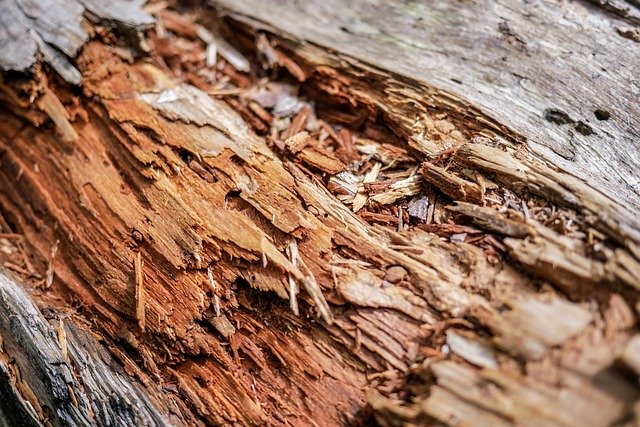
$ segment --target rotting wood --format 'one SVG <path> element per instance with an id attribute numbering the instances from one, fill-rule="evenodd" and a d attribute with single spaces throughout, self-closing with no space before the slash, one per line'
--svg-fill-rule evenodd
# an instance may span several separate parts
<path id="1" fill-rule="evenodd" d="M 398 117 L 396 125 L 405 132 L 415 146 L 431 154 L 463 140 L 459 132 L 491 131 L 516 141 L 527 140 L 527 146 L 537 157 L 553 164 L 630 206 L 637 211 L 640 207 L 638 170 L 640 159 L 632 144 L 639 138 L 640 118 L 636 77 L 640 72 L 637 43 L 620 35 L 638 28 L 628 17 L 608 13 L 605 9 L 624 10 L 636 19 L 640 13 L 637 2 L 588 0 L 560 3 L 543 0 L 463 3 L 452 2 L 430 3 L 371 1 L 356 2 L 346 9 L 340 0 L 285 1 L 263 4 L 259 1 L 210 0 L 225 14 L 256 29 L 275 34 L 279 43 L 312 64 L 318 64 L 313 78 L 327 79 L 328 85 L 352 92 L 353 96 L 365 95 L 382 110 Z M 447 112 L 447 116 L 439 119 L 429 113 L 429 108 Z M 345 79 L 336 84 L 330 80 L 337 72 Z M 366 90 L 371 81 L 378 87 Z M 366 81 L 357 78 L 366 75 Z"/>
<path id="2" fill-rule="evenodd" d="M 2 382 L 3 394 L 1 416 L 11 425 L 40 425 L 46 418 L 54 425 L 124 424 L 128 422 L 146 425 L 168 425 L 179 420 L 169 414 L 169 409 L 159 398 L 159 388 L 153 392 L 126 374 L 119 368 L 114 368 L 106 350 L 87 332 L 75 326 L 65 325 L 62 320 L 57 321 L 60 328 L 70 328 L 66 331 L 58 329 L 58 337 L 64 337 L 58 342 L 54 329 L 35 306 L 24 290 L 2 272 L 0 276 L 0 334 L 2 338 L 2 351 L 0 355 L 0 370 L 4 373 Z M 19 399 L 20 403 L 5 407 L 10 397 Z M 9 372 L 20 372 L 17 376 Z"/>
<path id="3" fill-rule="evenodd" d="M 73 63 L 83 75 L 83 94 L 74 93 L 52 75 L 41 85 L 58 98 L 81 141 L 65 141 L 53 127 L 42 126 L 52 117 L 28 105 L 11 81 L 2 85 L 2 97 L 17 108 L 0 111 L 3 154 L 0 194 L 3 234 L 23 236 L 40 269 L 56 241 L 60 242 L 51 289 L 32 296 L 41 306 L 69 309 L 74 300 L 81 302 L 64 324 L 71 330 L 86 320 L 128 374 L 142 383 L 149 394 L 172 403 L 173 424 L 347 423 L 366 416 L 365 401 L 380 424 L 473 422 L 478 425 L 521 424 L 534 418 L 561 425 L 595 425 L 636 417 L 637 386 L 626 373 L 636 365 L 629 353 L 634 347 L 638 276 L 638 239 L 635 219 L 610 200 L 569 175 L 540 163 L 521 146 L 502 144 L 493 134 L 500 126 L 479 115 L 462 127 L 455 117 L 458 107 L 430 100 L 438 114 L 370 102 L 364 114 L 354 112 L 364 101 L 379 98 L 383 88 L 359 82 L 348 64 L 338 71 L 325 66 L 337 54 L 317 48 L 284 49 L 266 39 L 287 72 L 301 81 L 321 73 L 320 82 L 308 81 L 307 96 L 317 96 L 317 109 L 289 83 L 255 81 L 218 57 L 215 71 L 207 68 L 213 40 L 189 29 L 196 19 L 213 34 L 210 15 L 198 10 L 181 22 L 169 3 L 150 7 L 163 30 L 150 34 L 151 59 L 137 60 L 102 41 L 91 41 Z M 455 143 L 454 148 L 412 140 L 413 152 L 387 129 L 405 130 L 416 112 L 433 133 Z M 21 249 L 0 239 L 7 261 L 28 273 Z M 320 156 L 341 162 L 332 170 L 299 155 L 311 146 Z M 429 199 L 426 216 L 410 216 L 408 205 L 413 197 Z M 424 182 L 417 168 L 435 169 L 446 179 Z M 62 400 L 71 406 L 84 402 L 72 386 Z M 451 184 L 482 190 L 466 204 L 467 191 L 451 191 Z M 145 328 L 134 327 L 140 320 L 139 290 L 144 290 Z M 253 43 L 258 52 L 271 52 L 258 33 Z M 11 394 L 33 400 L 33 389 L 24 388 Z M 341 110 L 322 114 L 322 102 Z M 245 33 L 237 49 L 247 56 Z M 290 140 L 305 131 L 315 139 Z M 229 98 L 228 105 L 207 95 Z M 470 128 L 486 136 L 471 138 Z M 144 285 L 139 279 L 145 257 Z"/>

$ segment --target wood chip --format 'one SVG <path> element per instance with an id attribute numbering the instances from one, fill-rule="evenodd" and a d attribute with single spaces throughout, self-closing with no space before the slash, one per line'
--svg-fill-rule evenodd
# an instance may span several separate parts
<path id="1" fill-rule="evenodd" d="M 66 360 L 68 359 L 68 354 L 67 341 L 66 332 L 64 327 L 64 323 L 62 319 L 61 318 L 58 322 L 57 331 L 57 336 L 61 349 L 63 358 Z"/>
<path id="2" fill-rule="evenodd" d="M 466 334 L 462 331 L 458 331 L 451 329 L 446 331 L 446 341 L 451 351 L 474 365 L 481 367 L 495 369 L 499 367 L 495 357 L 495 352 L 489 343 L 486 343 L 478 337 L 471 334 Z"/>
<path id="3" fill-rule="evenodd" d="M 426 162 L 421 167 L 420 172 L 427 182 L 432 184 L 454 200 L 467 201 L 482 204 L 483 194 L 482 188 L 477 184 L 463 179 L 444 169 Z"/>
<path id="4" fill-rule="evenodd" d="M 384 205 L 393 203 L 402 198 L 417 195 L 423 188 L 423 178 L 418 174 L 396 182 L 391 185 L 387 191 L 373 196 L 370 199 L 376 202 Z"/>
<path id="5" fill-rule="evenodd" d="M 309 135 L 307 131 L 303 131 L 289 137 L 285 140 L 285 144 L 287 148 L 292 154 L 296 154 L 303 150 L 311 141 L 311 137 Z"/>
<path id="6" fill-rule="evenodd" d="M 70 118 L 66 109 L 55 94 L 47 88 L 42 96 L 38 101 L 37 104 L 40 109 L 45 112 L 54 123 L 65 141 L 70 142 L 76 141 L 78 139 L 78 135 L 69 120 Z"/>
<path id="7" fill-rule="evenodd" d="M 358 189 L 358 193 L 353 200 L 352 204 L 352 208 L 353 212 L 358 212 L 365 205 L 367 200 L 367 196 L 364 192 L 364 184 L 363 187 Z M 365 176 L 363 180 L 363 184 L 371 183 L 376 180 L 383 164 L 377 162 L 372 168 Z"/>

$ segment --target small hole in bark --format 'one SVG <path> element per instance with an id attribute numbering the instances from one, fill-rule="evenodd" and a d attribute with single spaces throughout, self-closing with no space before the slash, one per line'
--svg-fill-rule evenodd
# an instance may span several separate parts
<path id="1" fill-rule="evenodd" d="M 577 132 L 585 136 L 588 136 L 594 134 L 594 132 L 591 127 L 583 122 L 577 122 L 574 127 Z"/>
<path id="2" fill-rule="evenodd" d="M 574 120 L 571 119 L 570 116 L 561 110 L 557 109 L 546 109 L 544 112 L 544 116 L 547 121 L 560 125 L 574 123 Z"/>
<path id="3" fill-rule="evenodd" d="M 132 232 L 132 237 L 135 242 L 139 243 L 143 243 L 145 239 L 141 232 L 135 229 Z"/>
<path id="4" fill-rule="evenodd" d="M 187 164 L 189 164 L 193 157 L 191 153 L 187 150 L 186 149 L 182 149 L 178 153 L 181 159 Z"/>
<path id="5" fill-rule="evenodd" d="M 2 233 L 20 233 L 19 229 L 16 224 L 16 223 L 13 219 L 9 214 L 9 213 L 0 207 L 0 216 L 2 216 L 5 220 L 7 226 L 9 226 L 8 230 L 3 229 L 5 228 L 0 227 L 0 230 L 2 230 Z"/>
<path id="6" fill-rule="evenodd" d="M 235 189 L 228 192 L 225 197 L 225 208 L 228 210 L 237 210 L 239 211 L 245 208 L 247 203 L 240 197 L 241 191 L 236 189 Z"/>
<path id="7" fill-rule="evenodd" d="M 235 164 L 242 167 L 245 165 L 245 161 L 237 155 L 236 156 L 235 154 L 230 157 L 230 161 Z"/>
<path id="8" fill-rule="evenodd" d="M 598 120 L 605 121 L 609 119 L 610 117 L 610 112 L 605 110 L 600 109 L 596 109 L 594 112 L 594 114 Z"/>

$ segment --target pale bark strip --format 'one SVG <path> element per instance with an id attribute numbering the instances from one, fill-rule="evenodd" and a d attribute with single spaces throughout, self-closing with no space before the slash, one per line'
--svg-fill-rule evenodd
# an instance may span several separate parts
<path id="1" fill-rule="evenodd" d="M 98 21 L 111 21 L 125 31 L 137 32 L 153 23 L 151 16 L 142 10 L 143 0 L 128 1 L 82 0 L 49 0 L 45 1 L 23 0 L 0 0 L 0 57 L 0 70 L 7 71 L 11 70 L 26 71 L 32 68 L 37 60 L 36 56 L 39 51 L 49 64 L 70 83 L 78 85 L 82 82 L 80 73 L 71 61 L 89 38 L 83 24 L 83 19 Z"/>

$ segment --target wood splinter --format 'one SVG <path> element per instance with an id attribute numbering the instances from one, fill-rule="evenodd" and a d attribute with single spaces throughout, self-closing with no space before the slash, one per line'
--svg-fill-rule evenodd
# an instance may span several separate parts
<path id="1" fill-rule="evenodd" d="M 54 276 L 53 265 L 54 259 L 57 253 L 59 241 L 57 239 L 55 243 L 51 249 L 50 256 L 49 260 L 47 264 L 47 269 L 45 275 L 45 289 L 49 289 L 52 285 Z"/>
<path id="2" fill-rule="evenodd" d="M 62 319 L 60 319 L 58 323 L 57 332 L 58 341 L 59 341 L 63 358 L 66 360 L 68 359 L 68 352 L 66 332 L 64 328 L 64 323 Z"/>
<path id="3" fill-rule="evenodd" d="M 218 289 L 218 285 L 214 278 L 213 277 L 211 267 L 209 266 L 207 270 L 207 272 L 208 280 L 213 292 L 214 308 L 216 316 L 217 317 L 219 317 L 221 313 L 219 296 L 217 294 Z"/>
<path id="4" fill-rule="evenodd" d="M 48 115 L 54 123 L 65 141 L 68 142 L 73 142 L 78 139 L 78 135 L 69 120 L 69 114 L 64 106 L 54 92 L 53 92 L 47 88 L 38 102 L 38 107 Z"/>
<path id="5" fill-rule="evenodd" d="M 140 252 L 136 252 L 134 259 L 135 283 L 136 288 L 135 292 L 136 306 L 136 319 L 141 330 L 144 332 L 146 324 L 145 313 L 145 292 L 143 280 L 143 263 Z"/>
<path id="6" fill-rule="evenodd" d="M 298 287 L 294 279 L 290 273 L 288 273 L 288 288 L 290 304 L 290 307 L 293 313 L 297 316 L 299 315 L 299 309 L 297 301 L 297 294 L 299 291 Z M 297 244 L 294 239 L 290 244 L 285 250 L 290 259 L 291 263 L 296 267 L 298 266 L 298 249 Z"/>

